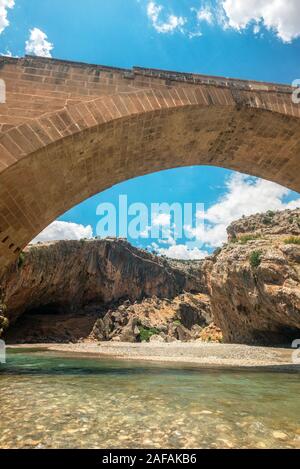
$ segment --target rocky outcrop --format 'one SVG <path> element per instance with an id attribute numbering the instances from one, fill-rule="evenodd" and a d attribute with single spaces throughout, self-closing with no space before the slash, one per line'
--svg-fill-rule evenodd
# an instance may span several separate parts
<path id="1" fill-rule="evenodd" d="M 99 319 L 95 324 L 92 335 L 96 339 L 102 341 L 108 340 L 133 342 L 146 340 L 166 342 L 171 342 L 175 340 L 188 341 L 197 339 L 204 328 L 212 322 L 210 307 L 210 302 L 208 296 L 204 294 L 196 294 L 186 293 L 178 296 L 171 300 L 154 297 L 146 299 L 144 301 L 131 304 L 127 301 L 116 309 L 110 309 L 103 318 Z"/>
<path id="2" fill-rule="evenodd" d="M 5 336 L 11 342 L 34 342 L 94 340 L 106 340 L 135 342 L 145 340 L 150 341 L 199 340 L 262 344 L 291 344 L 292 340 L 300 338 L 300 209 L 252 216 L 234 222 L 228 229 L 228 243 L 205 261 L 183 262 L 169 260 L 135 248 L 123 240 L 66 241 L 29 247 L 17 263 L 10 268 L 0 282 L 3 287 L 3 297 L 0 303 L 6 304 L 6 309 L 0 307 L 0 331 L 12 324 Z"/>
<path id="3" fill-rule="evenodd" d="M 205 291 L 205 281 L 199 264 L 190 264 L 182 262 L 172 262 L 131 246 L 126 240 L 106 239 L 87 241 L 62 241 L 32 246 L 27 248 L 23 255 L 6 273 L 0 281 L 2 285 L 4 294 L 3 300 L 7 308 L 7 315 L 11 324 L 25 312 L 41 311 L 45 314 L 78 312 L 84 307 L 90 311 L 98 311 L 100 306 L 108 305 L 121 299 L 138 300 L 148 297 L 173 298 L 184 291 Z"/>
<path id="4" fill-rule="evenodd" d="M 274 235 L 278 236 L 282 235 L 285 236 L 300 235 L 300 209 L 288 210 L 273 212 L 275 211 L 268 211 L 265 213 L 244 217 L 232 223 L 227 229 L 229 243 L 248 234 L 257 236 L 258 238 L 260 235 L 267 236 Z"/>
<path id="5" fill-rule="evenodd" d="M 239 343 L 291 344 L 292 339 L 300 338 L 300 210 L 279 212 L 268 212 L 262 215 L 257 215 L 242 219 L 232 224 L 228 229 L 229 243 L 205 263 L 212 305 L 212 313 L 215 321 L 222 331 L 225 341 Z"/>
<path id="6" fill-rule="evenodd" d="M 155 323 L 151 309 L 161 317 L 168 309 L 161 305 L 170 303 L 170 318 L 176 316 L 178 308 L 188 331 L 195 324 L 203 322 L 203 327 L 210 322 L 209 301 L 204 305 L 191 295 L 189 301 L 174 301 L 182 292 L 206 292 L 205 278 L 199 262 L 193 263 L 168 260 L 145 251 L 135 248 L 124 240 L 107 239 L 88 241 L 63 241 L 32 246 L 26 249 L 17 263 L 8 270 L 1 281 L 4 293 L 3 300 L 6 305 L 6 314 L 11 326 L 5 337 L 10 342 L 28 342 L 75 341 L 88 339 L 133 341 L 140 340 L 140 332 L 137 325 L 142 329 Z M 194 300 L 194 307 L 190 307 Z"/>
<path id="7" fill-rule="evenodd" d="M 172 342 L 178 340 L 185 342 L 198 339 L 212 321 L 209 297 L 204 294 L 184 293 L 172 299 L 161 299 L 156 296 L 139 301 L 126 300 L 117 304 L 101 307 L 95 312 L 89 312 L 84 308 L 77 313 L 53 314 L 24 314 L 6 334 L 7 343 L 38 343 L 92 341 L 111 341 L 130 342 L 153 341 Z"/>

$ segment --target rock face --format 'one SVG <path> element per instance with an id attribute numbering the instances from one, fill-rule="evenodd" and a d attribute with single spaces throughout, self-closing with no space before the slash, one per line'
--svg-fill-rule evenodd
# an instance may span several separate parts
<path id="1" fill-rule="evenodd" d="M 252 216 L 233 223 L 228 229 L 229 243 L 205 261 L 183 262 L 171 261 L 135 248 L 124 240 L 68 241 L 30 247 L 10 269 L 0 281 L 3 288 L 0 304 L 0 332 L 11 325 L 4 337 L 11 342 L 35 342 L 92 340 L 135 341 L 174 341 L 207 340 L 255 344 L 291 344 L 292 340 L 300 338 L 300 209 Z"/>
<path id="2" fill-rule="evenodd" d="M 137 341 L 140 334 L 137 324 L 142 327 L 149 321 L 143 321 L 152 307 L 156 311 L 163 309 L 159 300 L 172 301 L 183 292 L 206 292 L 205 277 L 201 269 L 201 263 L 190 263 L 168 260 L 135 248 L 123 240 L 107 239 L 90 241 L 64 241 L 33 246 L 29 247 L 17 263 L 10 268 L 1 280 L 4 293 L 3 300 L 7 308 L 6 315 L 12 327 L 17 320 L 16 326 L 9 329 L 6 335 L 7 341 L 14 342 L 75 341 L 84 339 Z M 209 301 L 205 306 L 195 298 L 194 309 L 189 304 L 193 302 L 177 301 L 170 308 L 170 318 L 176 315 L 178 302 L 182 311 L 183 323 L 189 328 L 202 321 L 204 326 L 210 323 Z M 201 313 L 205 310 L 204 318 L 200 319 Z M 142 306 L 133 304 L 138 301 Z"/>
<path id="3" fill-rule="evenodd" d="M 45 314 L 60 311 L 65 313 L 78 311 L 83 307 L 90 306 L 90 310 L 97 309 L 101 306 L 109 304 L 122 299 L 137 300 L 153 296 L 172 298 L 184 291 L 204 291 L 206 287 L 204 277 L 198 265 L 191 266 L 187 264 L 178 262 L 172 262 L 135 248 L 123 240 L 108 239 L 88 241 L 63 241 L 33 246 L 27 249 L 23 258 L 13 265 L 0 281 L 2 285 L 4 293 L 3 301 L 7 308 L 7 314 L 11 324 L 26 311 L 43 310 Z"/>
<path id="4" fill-rule="evenodd" d="M 228 227 L 229 243 L 209 260 L 205 262 L 212 305 L 212 313 L 215 321 L 222 331 L 225 341 L 240 343 L 291 344 L 291 341 L 300 337 L 300 210 L 294 210 L 253 216 L 239 220 Z"/>
<path id="5" fill-rule="evenodd" d="M 188 341 L 197 339 L 203 329 L 212 322 L 210 307 L 210 302 L 208 296 L 204 294 L 198 294 L 184 293 L 172 299 L 160 299 L 155 296 L 133 304 L 127 301 L 116 309 L 110 309 L 103 318 L 99 319 L 95 324 L 92 334 L 93 337 L 101 341 L 106 340 L 136 342 L 136 341 L 145 340 L 167 342 L 171 342 L 175 340 Z"/>
<path id="6" fill-rule="evenodd" d="M 97 312 L 88 312 L 84 308 L 77 313 L 57 314 L 24 314 L 6 334 L 7 343 L 36 343 L 59 342 L 75 342 L 84 340 L 95 341 L 113 341 L 130 342 L 151 341 L 172 342 L 176 340 L 187 341 L 199 339 L 211 322 L 210 302 L 208 296 L 204 294 L 184 293 L 172 299 L 161 299 L 156 296 L 139 301 L 132 302 L 127 300 L 118 304 L 98 308 Z"/>

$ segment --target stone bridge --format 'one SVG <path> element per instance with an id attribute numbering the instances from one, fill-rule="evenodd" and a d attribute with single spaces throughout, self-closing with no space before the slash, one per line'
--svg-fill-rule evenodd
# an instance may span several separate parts
<path id="1" fill-rule="evenodd" d="M 40 232 L 62 213 L 89 197 L 127 179 L 165 169 L 193 165 L 214 165 L 228 168 L 271 180 L 300 192 L 300 106 L 292 103 L 292 90 L 289 86 L 140 68 L 124 69 L 27 56 L 19 59 L 0 57 L 0 77 L 6 83 L 6 104 L 0 104 L 0 266 L 4 267 L 16 258 L 24 247 Z"/>

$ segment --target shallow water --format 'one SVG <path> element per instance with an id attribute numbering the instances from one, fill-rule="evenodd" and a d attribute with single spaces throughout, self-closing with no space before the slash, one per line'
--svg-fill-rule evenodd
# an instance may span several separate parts
<path id="1" fill-rule="evenodd" d="M 300 448 L 300 374 L 283 372 L 201 369 L 184 365 L 176 365 L 118 361 L 105 359 L 66 355 L 42 351 L 18 351 L 9 351 L 7 365 L 0 365 L 0 448 L 249 448 Z"/>

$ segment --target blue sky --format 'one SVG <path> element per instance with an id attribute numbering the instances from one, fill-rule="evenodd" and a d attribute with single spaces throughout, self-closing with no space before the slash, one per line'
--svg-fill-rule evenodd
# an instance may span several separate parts
<path id="1" fill-rule="evenodd" d="M 276 82 L 289 83 L 300 77 L 300 6 L 298 0 L 288 0 L 281 2 L 274 0 L 221 0 L 211 1 L 189 0 L 36 0 L 0 0 L 0 53 L 21 56 L 27 53 L 77 61 L 123 67 L 140 66 Z M 170 245 L 160 244 L 154 248 L 169 255 L 186 258 L 200 257 L 225 241 L 227 224 L 239 216 L 268 208 L 281 209 L 298 205 L 298 195 L 271 183 L 235 174 L 227 169 L 203 167 L 191 167 L 168 171 L 125 182 L 84 202 L 61 217 L 40 239 L 73 236 L 82 237 L 96 234 L 97 217 L 96 208 L 100 202 L 117 202 L 119 194 L 127 194 L 129 202 L 144 202 L 148 207 L 151 202 L 201 202 L 205 204 L 206 214 L 206 231 L 201 249 L 189 251 L 183 239 Z M 155 240 L 144 238 L 131 242 L 144 247 L 149 246 Z"/>

